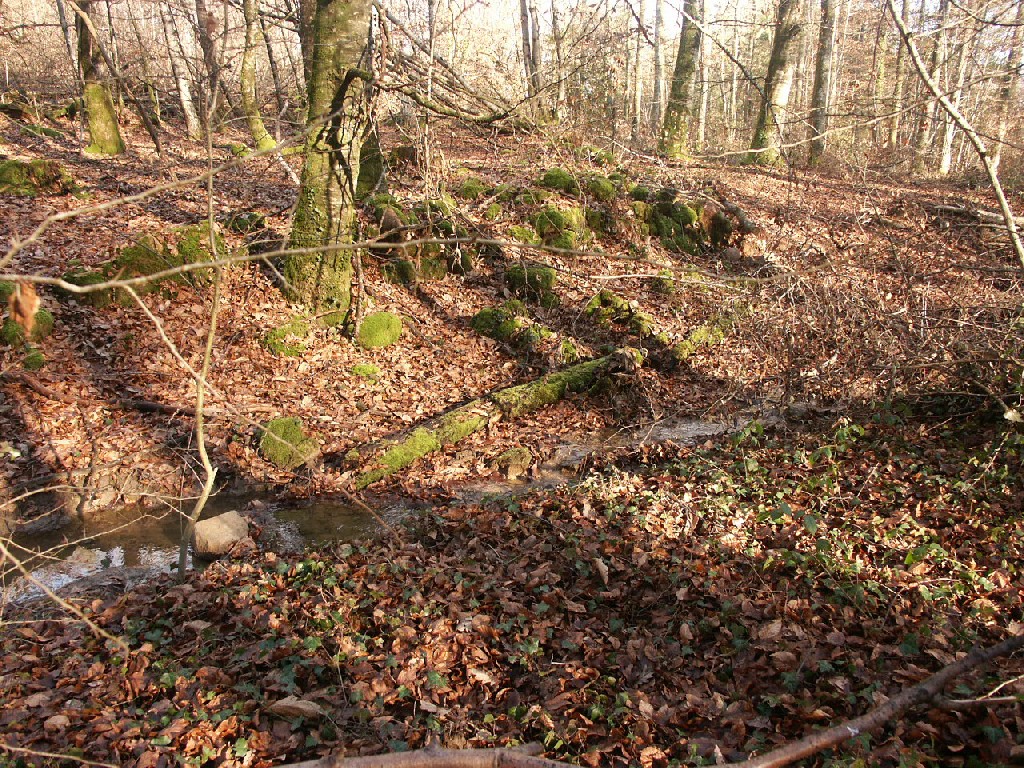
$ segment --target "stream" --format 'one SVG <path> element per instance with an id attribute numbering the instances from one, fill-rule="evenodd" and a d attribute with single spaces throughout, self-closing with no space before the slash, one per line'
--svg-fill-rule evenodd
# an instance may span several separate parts
<path id="1" fill-rule="evenodd" d="M 177 564 L 179 543 L 186 523 L 181 508 L 168 506 L 163 510 L 142 512 L 134 508 L 114 509 L 95 514 L 54 533 L 15 538 L 10 550 L 30 568 L 31 582 L 4 562 L 0 568 L 0 603 L 23 601 L 43 594 L 33 581 L 55 591 L 104 572 L 133 573 L 138 581 Z M 209 499 L 203 517 L 211 517 L 230 510 L 247 511 L 255 507 L 265 541 L 282 554 L 298 553 L 308 546 L 355 539 L 380 529 L 373 513 L 332 499 L 317 499 L 298 505 L 262 504 L 258 493 L 217 494 Z M 610 431 L 559 446 L 547 461 L 534 468 L 527 479 L 484 480 L 461 487 L 455 498 L 463 503 L 474 503 L 487 496 L 523 493 L 532 489 L 553 487 L 578 480 L 580 469 L 592 455 L 615 448 L 634 447 L 670 440 L 682 445 L 691 445 L 732 430 L 737 426 L 692 420 L 660 422 L 644 429 L 629 431 Z M 379 510 L 380 516 L 390 524 L 416 511 L 400 505 Z M 194 567 L 189 556 L 188 567 Z"/>

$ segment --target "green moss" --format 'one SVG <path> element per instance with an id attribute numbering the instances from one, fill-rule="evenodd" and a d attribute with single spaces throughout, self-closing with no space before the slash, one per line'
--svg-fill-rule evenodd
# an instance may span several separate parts
<path id="1" fill-rule="evenodd" d="M 23 359 L 22 364 L 25 369 L 29 371 L 37 371 L 44 367 L 46 363 L 46 356 L 39 350 L 34 348 L 27 351 Z"/>
<path id="2" fill-rule="evenodd" d="M 634 201 L 647 202 L 651 196 L 651 191 L 647 186 L 636 184 L 630 191 L 630 196 Z"/>
<path id="3" fill-rule="evenodd" d="M 387 281 L 394 284 L 409 285 L 415 284 L 418 278 L 418 271 L 416 265 L 413 261 L 406 259 L 399 259 L 393 261 L 385 262 L 381 267 L 382 273 Z"/>
<path id="4" fill-rule="evenodd" d="M 282 417 L 270 421 L 263 427 L 259 445 L 261 454 L 274 465 L 285 470 L 293 470 L 309 461 L 319 453 L 319 447 L 316 441 L 305 434 L 300 420 L 296 418 Z"/>
<path id="5" fill-rule="evenodd" d="M 557 279 L 555 270 L 549 267 L 516 265 L 509 268 L 505 274 L 505 281 L 507 285 L 514 293 L 528 299 L 541 300 L 544 296 L 552 294 Z"/>
<path id="6" fill-rule="evenodd" d="M 224 225 L 228 230 L 237 234 L 250 234 L 266 228 L 266 217 L 262 213 L 255 211 L 245 211 L 230 214 L 225 220 Z"/>
<path id="7" fill-rule="evenodd" d="M 654 282 L 654 288 L 655 292 L 665 295 L 670 295 L 676 293 L 677 289 L 671 270 L 663 269 L 658 271 L 658 276 Z"/>
<path id="8" fill-rule="evenodd" d="M 368 349 L 388 346 L 395 343 L 401 335 L 403 323 L 401 316 L 388 312 L 377 312 L 366 316 L 361 323 L 357 333 L 357 342 L 364 348 Z"/>
<path id="9" fill-rule="evenodd" d="M 564 398 L 567 392 L 577 392 L 589 389 L 604 364 L 603 359 L 577 365 L 567 370 L 547 375 L 541 379 L 501 391 L 491 397 L 506 415 L 516 416 L 536 410 L 541 407 L 555 403 Z"/>
<path id="10" fill-rule="evenodd" d="M 538 245 L 542 242 L 536 231 L 530 226 L 516 225 L 509 228 L 509 237 L 516 242 L 534 245 Z"/>
<path id="11" fill-rule="evenodd" d="M 611 234 L 617 234 L 618 228 L 615 217 L 608 211 L 592 208 L 588 208 L 585 212 L 586 223 L 589 228 L 602 235 Z"/>
<path id="12" fill-rule="evenodd" d="M 615 160 L 614 155 L 611 151 L 598 148 L 591 145 L 585 145 L 579 148 L 579 154 L 597 165 L 609 165 L 613 164 Z"/>
<path id="13" fill-rule="evenodd" d="M 379 480 L 411 464 L 417 459 L 427 455 L 439 449 L 442 445 L 434 432 L 426 428 L 420 428 L 411 433 L 408 437 L 389 448 L 379 459 L 379 467 L 361 475 L 356 482 L 357 489 L 362 489 Z"/>
<path id="14" fill-rule="evenodd" d="M 26 162 L 17 160 L 0 160 L 0 193 L 33 197 L 41 193 L 64 194 L 74 191 L 75 186 L 72 178 L 57 161 L 40 159 Z"/>
<path id="15" fill-rule="evenodd" d="M 318 319 L 319 324 L 323 327 L 328 328 L 335 328 L 345 323 L 348 317 L 348 312 L 334 311 L 321 315 Z"/>
<path id="16" fill-rule="evenodd" d="M 513 202 L 520 193 L 521 189 L 511 184 L 501 183 L 492 191 L 497 201 L 504 203 Z"/>
<path id="17" fill-rule="evenodd" d="M 351 371 L 352 374 L 360 378 L 368 379 L 372 381 L 376 380 L 381 371 L 379 367 L 370 363 L 362 363 L 352 366 Z"/>
<path id="18" fill-rule="evenodd" d="M 678 189 L 671 187 L 664 187 L 659 189 L 655 195 L 655 201 L 662 202 L 671 203 L 675 201 L 679 193 Z"/>
<path id="19" fill-rule="evenodd" d="M 484 213 L 484 219 L 488 221 L 496 221 L 501 215 L 503 210 L 501 204 L 497 202 L 492 202 L 487 208 Z"/>
<path id="20" fill-rule="evenodd" d="M 385 170 L 385 162 L 381 149 L 377 132 L 373 131 L 366 137 L 361 146 L 359 158 L 359 171 L 355 195 L 357 200 L 361 200 L 384 185 Z"/>
<path id="21" fill-rule="evenodd" d="M 574 196 L 580 192 L 580 187 L 578 182 L 574 176 L 564 169 L 558 168 L 552 168 L 545 172 L 540 181 L 540 185 L 546 188 L 563 192 Z"/>
<path id="22" fill-rule="evenodd" d="M 483 309 L 476 313 L 470 321 L 470 326 L 479 333 L 499 341 L 510 341 L 526 324 L 520 315 L 503 307 L 493 307 Z"/>
<path id="23" fill-rule="evenodd" d="M 437 440 L 441 446 L 453 444 L 482 428 L 488 422 L 488 416 L 482 412 L 474 412 L 474 410 L 483 411 L 483 407 L 479 409 L 462 409 L 440 418 L 436 432 Z"/>
<path id="24" fill-rule="evenodd" d="M 552 237 L 564 231 L 570 226 L 565 216 L 559 209 L 552 206 L 546 206 L 534 216 L 532 221 L 534 228 L 542 238 Z"/>
<path id="25" fill-rule="evenodd" d="M 263 346 L 274 355 L 284 357 L 290 357 L 301 356 L 306 350 L 305 340 L 309 337 L 310 328 L 309 323 L 301 317 L 295 317 L 285 324 L 266 333 L 263 340 Z"/>
<path id="26" fill-rule="evenodd" d="M 77 293 L 57 288 L 57 296 L 62 299 L 73 299 L 82 304 L 101 309 L 111 305 L 114 299 L 113 291 L 109 288 L 81 293 Z M 107 281 L 107 276 L 103 272 L 72 270 L 63 276 L 64 281 L 82 287 L 96 285 Z"/>
<path id="27" fill-rule="evenodd" d="M 551 193 L 542 189 L 529 189 L 521 192 L 516 198 L 516 203 L 520 205 L 535 205 L 540 204 L 550 199 Z"/>
<path id="28" fill-rule="evenodd" d="M 609 290 L 605 289 L 601 291 L 590 300 L 584 310 L 586 314 L 599 324 L 613 323 L 626 326 L 628 330 L 643 339 L 657 337 L 657 330 L 655 321 L 651 316 L 639 310 L 635 304 L 628 301 Z"/>
<path id="29" fill-rule="evenodd" d="M 241 143 L 233 143 L 227 146 L 232 155 L 237 158 L 247 158 L 251 153 L 250 148 Z"/>
<path id="30" fill-rule="evenodd" d="M 721 342 L 732 328 L 736 321 L 737 314 L 722 314 L 693 330 L 685 339 L 674 346 L 671 351 L 673 359 L 678 363 L 685 362 L 695 354 L 702 349 L 714 346 Z"/>
<path id="31" fill-rule="evenodd" d="M 30 123 L 22 125 L 21 128 L 26 134 L 37 137 L 46 137 L 56 139 L 61 139 L 65 137 L 61 131 L 44 126 Z"/>
<path id="32" fill-rule="evenodd" d="M 575 250 L 577 247 L 577 236 L 575 232 L 569 231 L 565 231 L 556 236 L 547 243 L 551 247 L 568 250 Z"/>
<path id="33" fill-rule="evenodd" d="M 13 293 L 15 289 L 15 284 L 8 281 L 0 281 L 0 304 L 6 304 Z"/>
<path id="34" fill-rule="evenodd" d="M 601 176 L 594 176 L 587 179 L 586 186 L 588 194 L 597 200 L 603 202 L 608 202 L 614 199 L 617 194 L 617 190 L 614 184 L 607 177 Z"/>
<path id="35" fill-rule="evenodd" d="M 525 474 L 533 463 L 534 459 L 532 452 L 527 448 L 520 446 L 503 451 L 494 460 L 494 467 L 506 473 L 510 480 L 517 479 Z"/>
<path id="36" fill-rule="evenodd" d="M 560 344 L 559 353 L 560 360 L 562 364 L 569 365 L 577 363 L 582 358 L 578 346 L 570 339 L 563 339 Z"/>
<path id="37" fill-rule="evenodd" d="M 221 234 L 215 229 L 212 234 L 212 249 L 211 245 L 211 233 L 209 221 L 201 224 L 179 228 L 176 232 L 178 239 L 176 250 L 177 259 L 184 264 L 197 264 L 223 257 L 228 253 Z M 201 284 L 212 279 L 211 273 L 207 270 L 188 272 L 189 280 L 194 284 Z"/>
<path id="38" fill-rule="evenodd" d="M 443 258 L 434 257 L 422 258 L 419 267 L 419 275 L 422 280 L 440 280 L 447 276 L 449 272 L 448 265 Z"/>
<path id="39" fill-rule="evenodd" d="M 477 177 L 470 177 L 463 180 L 456 192 L 459 197 L 469 200 L 475 200 L 484 195 L 489 190 L 489 185 L 481 179 Z"/>

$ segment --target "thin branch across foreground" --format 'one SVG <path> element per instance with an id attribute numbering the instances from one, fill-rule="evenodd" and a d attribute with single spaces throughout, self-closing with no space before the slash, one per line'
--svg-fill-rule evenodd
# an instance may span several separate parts
<path id="1" fill-rule="evenodd" d="M 862 716 L 818 732 L 761 756 L 728 765 L 746 768 L 780 768 L 838 745 L 863 733 L 870 733 L 891 722 L 913 707 L 936 699 L 948 683 L 977 667 L 1024 648 L 1024 635 L 1017 635 L 988 648 L 976 648 L 962 658 Z M 285 765 L 281 768 L 570 768 L 570 764 L 538 756 L 540 745 L 528 745 L 522 749 L 476 749 L 458 750 L 430 748 L 407 752 L 349 758 L 339 755 Z"/>

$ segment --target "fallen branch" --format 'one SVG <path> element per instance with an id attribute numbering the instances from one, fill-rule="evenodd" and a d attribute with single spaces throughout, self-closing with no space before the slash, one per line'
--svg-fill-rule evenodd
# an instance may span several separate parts
<path id="1" fill-rule="evenodd" d="M 526 383 L 503 389 L 472 401 L 426 422 L 401 438 L 385 441 L 350 451 L 345 458 L 348 463 L 363 470 L 354 477 L 353 486 L 360 490 L 410 465 L 416 460 L 467 437 L 498 418 L 521 416 L 557 402 L 570 393 L 590 390 L 601 379 L 610 374 L 623 371 L 632 372 L 641 365 L 645 356 L 640 351 L 626 347 L 602 358 L 577 364 Z"/>
<path id="2" fill-rule="evenodd" d="M 967 656 L 945 667 L 930 677 L 891 699 L 881 706 L 860 717 L 814 734 L 761 756 L 727 765 L 745 768 L 779 768 L 838 745 L 862 733 L 873 731 L 888 723 L 911 707 L 931 701 L 939 695 L 946 684 L 976 667 L 1011 653 L 1024 647 L 1024 635 L 1017 635 L 988 648 L 975 648 Z M 360 757 L 328 756 L 321 759 L 284 765 L 279 768 L 575 768 L 567 763 L 548 759 L 509 749 L 479 749 L 457 750 L 427 748 L 422 750 Z"/>

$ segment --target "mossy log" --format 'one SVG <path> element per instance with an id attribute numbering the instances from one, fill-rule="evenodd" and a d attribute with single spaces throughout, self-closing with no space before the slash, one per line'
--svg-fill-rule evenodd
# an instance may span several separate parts
<path id="1" fill-rule="evenodd" d="M 521 416 L 558 402 L 569 394 L 588 391 L 609 374 L 621 371 L 633 371 L 643 363 L 643 352 L 627 347 L 601 358 L 581 363 L 526 383 L 506 388 L 477 399 L 430 420 L 401 437 L 352 450 L 346 456 L 346 462 L 359 469 L 352 480 L 355 488 L 362 489 L 412 464 L 415 460 L 461 440 L 499 418 Z"/>

